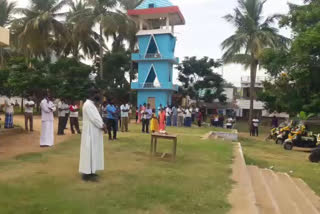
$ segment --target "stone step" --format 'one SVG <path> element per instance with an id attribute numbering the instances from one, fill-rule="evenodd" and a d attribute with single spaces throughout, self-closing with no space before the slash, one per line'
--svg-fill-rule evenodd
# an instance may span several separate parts
<path id="1" fill-rule="evenodd" d="M 294 182 L 305 195 L 317 210 L 320 214 L 320 197 L 315 194 L 315 193 L 302 179 L 298 178 L 294 178 L 293 180 Z"/>
<path id="2" fill-rule="evenodd" d="M 251 178 L 253 189 L 255 193 L 256 200 L 256 204 L 258 208 L 260 214 L 281 214 L 279 207 L 277 203 L 277 202 L 273 196 L 273 194 L 268 187 L 265 178 L 262 174 L 261 169 L 255 166 L 248 166 L 248 171 Z"/>
<path id="3" fill-rule="evenodd" d="M 309 199 L 300 189 L 294 182 L 290 176 L 288 174 L 284 173 L 277 173 L 280 183 L 283 188 L 283 191 L 286 191 L 290 198 L 292 202 L 293 202 L 297 205 L 299 212 L 299 213 L 318 214 L 320 213 L 318 211 Z"/>
<path id="4" fill-rule="evenodd" d="M 241 144 L 238 142 L 234 148 L 234 162 L 232 168 L 233 173 L 232 174 L 232 178 L 235 184 L 231 193 L 229 197 L 229 201 L 232 206 L 232 210 L 228 213 L 233 214 L 259 214 L 258 209 L 256 205 L 256 201 L 251 181 L 242 151 Z"/>
<path id="5" fill-rule="evenodd" d="M 266 182 L 267 186 L 270 190 L 271 191 L 275 201 L 276 201 L 280 211 L 283 214 L 301 214 L 301 213 L 298 208 L 295 201 L 291 200 L 291 198 L 288 192 L 288 190 L 282 183 L 280 178 L 272 170 L 264 169 L 262 170 L 261 171 L 263 176 Z"/>

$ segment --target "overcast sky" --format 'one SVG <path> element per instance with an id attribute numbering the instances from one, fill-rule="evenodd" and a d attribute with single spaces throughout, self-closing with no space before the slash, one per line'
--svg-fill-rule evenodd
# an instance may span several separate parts
<path id="1" fill-rule="evenodd" d="M 176 34 L 178 41 L 176 51 L 176 55 L 182 59 L 186 56 L 195 56 L 200 57 L 207 56 L 211 58 L 217 59 L 221 58 L 222 54 L 221 46 L 220 45 L 223 40 L 232 35 L 235 29 L 222 18 L 225 15 L 233 12 L 233 10 L 237 5 L 237 0 L 171 0 L 172 3 L 179 6 L 186 20 L 186 25 L 177 27 L 176 30 Z M 287 13 L 289 9 L 288 6 L 288 2 L 299 4 L 303 1 L 301 0 L 268 0 L 265 5 L 264 16 L 269 16 L 278 13 Z M 249 75 L 249 73 L 245 71 L 243 67 L 239 65 L 227 65 L 217 71 L 223 74 L 226 80 L 233 83 L 237 86 L 239 86 L 241 76 Z M 18 6 L 23 7 L 28 4 L 28 0 L 17 0 Z M 280 31 L 285 36 L 290 37 L 290 31 L 284 29 Z M 177 78 L 177 72 L 175 72 L 174 77 Z M 259 75 L 264 75 L 262 71 Z"/>
<path id="2" fill-rule="evenodd" d="M 181 58 L 185 56 L 195 56 L 200 57 L 207 56 L 211 58 L 217 59 L 221 58 L 223 52 L 220 45 L 222 41 L 234 33 L 234 29 L 232 25 L 228 24 L 222 17 L 227 14 L 233 12 L 233 10 L 237 5 L 237 0 L 172 0 L 172 3 L 179 6 L 186 20 L 186 26 L 176 28 L 177 30 L 178 43 L 177 44 L 176 55 Z M 265 5 L 264 16 L 269 16 L 277 13 L 281 13 L 285 14 L 289 11 L 288 2 L 297 4 L 301 3 L 301 0 L 268 0 Z M 250 74 L 244 70 L 243 66 L 237 65 L 228 65 L 220 69 L 220 74 L 223 71 L 224 78 L 228 81 L 233 83 L 238 86 L 240 85 L 240 77 L 248 75 Z M 285 29 L 280 31 L 285 36 L 290 37 L 290 31 Z M 259 75 L 265 75 L 261 71 Z"/>

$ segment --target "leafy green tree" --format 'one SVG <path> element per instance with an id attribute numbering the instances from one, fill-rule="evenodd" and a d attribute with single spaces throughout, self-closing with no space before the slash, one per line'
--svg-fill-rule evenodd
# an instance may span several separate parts
<path id="1" fill-rule="evenodd" d="M 92 72 L 92 68 L 89 66 L 84 64 L 73 58 L 60 58 L 57 62 L 52 64 L 48 61 L 41 61 L 34 58 L 30 60 L 27 60 L 23 57 L 15 57 L 10 59 L 6 70 L 0 70 L 0 81 L 1 85 L 0 89 L 0 93 L 7 96 L 8 94 L 18 96 L 25 98 L 29 96 L 33 96 L 38 106 L 44 95 L 49 90 L 54 97 L 63 98 L 70 100 L 82 100 L 86 98 L 86 92 L 93 84 L 89 76 Z"/>
<path id="2" fill-rule="evenodd" d="M 8 89 L 7 85 L 9 74 L 9 70 L 7 68 L 3 68 L 1 69 L 0 67 L 0 95 L 7 95 L 8 93 Z"/>
<path id="3" fill-rule="evenodd" d="M 264 19 L 262 15 L 264 5 L 266 1 L 262 0 L 238 0 L 238 7 L 234 9 L 234 14 L 229 14 L 224 17 L 226 21 L 234 25 L 236 29 L 235 33 L 224 41 L 223 40 L 222 47 L 225 51 L 223 57 L 224 63 L 237 63 L 245 65 L 246 68 L 250 68 L 251 83 L 250 84 L 250 108 L 249 121 L 251 121 L 253 116 L 253 109 L 255 94 L 255 89 L 256 75 L 262 52 L 266 48 L 286 48 L 289 40 L 279 34 L 277 29 L 271 26 L 274 23 L 275 17 L 269 17 Z"/>
<path id="4" fill-rule="evenodd" d="M 213 68 L 217 68 L 221 66 L 221 62 L 205 57 L 201 59 L 197 59 L 196 57 L 186 57 L 181 64 L 177 66 L 179 73 L 179 80 L 182 84 L 180 92 L 185 95 L 189 95 L 190 97 L 199 101 L 201 92 L 204 92 L 203 99 L 208 102 L 211 102 L 216 99 L 219 99 L 220 102 L 225 102 L 226 98 L 223 94 L 224 90 L 223 87 L 225 82 L 223 78 L 218 74 L 213 72 Z"/>
<path id="5" fill-rule="evenodd" d="M 4 84 L 5 90 L 4 95 L 11 95 L 18 96 L 24 98 L 28 96 L 33 96 L 36 102 L 38 107 L 41 100 L 43 98 L 44 92 L 47 88 L 49 84 L 47 80 L 46 76 L 48 69 L 47 62 L 43 61 L 39 61 L 36 59 L 32 59 L 29 61 L 24 57 L 13 57 L 8 61 L 7 72 L 7 78 Z"/>
<path id="6" fill-rule="evenodd" d="M 50 63 L 48 75 L 47 73 L 48 88 L 55 97 L 62 98 L 73 101 L 83 100 L 86 98 L 88 89 L 94 84 L 89 77 L 92 72 L 92 68 L 91 67 L 80 62 L 74 58 L 61 58 L 53 64 Z"/>
<path id="7" fill-rule="evenodd" d="M 289 50 L 265 50 L 262 56 L 261 64 L 273 78 L 271 82 L 266 82 L 264 92 L 259 95 L 259 99 L 267 103 L 267 107 L 271 110 L 280 111 L 285 111 L 294 116 L 301 111 L 309 113 L 316 113 L 320 112 L 320 28 L 319 22 L 320 18 L 320 0 L 315 0 L 311 1 L 306 1 L 306 5 L 290 5 L 290 11 L 288 15 L 282 17 L 281 21 L 282 25 L 291 27 L 294 33 L 292 44 Z"/>
<path id="8" fill-rule="evenodd" d="M 102 80 L 98 79 L 96 80 L 98 87 L 104 90 L 106 97 L 108 97 L 124 101 L 129 101 L 130 85 L 127 78 L 130 74 L 131 54 L 130 52 L 123 50 L 120 51 L 110 52 L 106 53 L 103 59 L 104 75 L 105 78 Z M 98 66 L 96 66 L 97 70 L 99 69 Z"/>

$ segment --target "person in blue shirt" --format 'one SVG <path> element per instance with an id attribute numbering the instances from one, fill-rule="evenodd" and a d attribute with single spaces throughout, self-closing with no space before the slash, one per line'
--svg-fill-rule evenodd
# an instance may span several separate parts
<path id="1" fill-rule="evenodd" d="M 117 138 L 117 126 L 116 122 L 117 116 L 117 110 L 112 101 L 113 100 L 108 100 L 108 104 L 106 108 L 107 114 L 107 126 L 109 138 L 110 141 L 118 139 Z M 113 132 L 113 137 L 112 134 L 111 129 Z"/>
<path id="2" fill-rule="evenodd" d="M 142 128 L 142 132 L 144 133 L 146 133 L 144 132 L 149 133 L 149 127 L 150 121 L 152 117 L 152 110 L 149 103 L 148 105 L 147 103 L 147 107 L 143 113 Z"/>

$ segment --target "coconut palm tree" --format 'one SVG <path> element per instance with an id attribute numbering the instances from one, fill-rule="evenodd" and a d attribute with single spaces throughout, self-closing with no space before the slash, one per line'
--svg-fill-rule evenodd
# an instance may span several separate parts
<path id="1" fill-rule="evenodd" d="M 138 42 L 136 34 L 137 34 L 138 30 L 138 28 L 136 24 L 132 19 L 128 19 L 128 21 L 126 24 L 126 30 L 123 34 L 124 39 L 127 41 L 128 45 L 128 50 L 132 53 L 134 53 L 137 47 L 137 42 Z M 135 9 L 138 5 L 142 3 L 143 0 L 118 0 L 125 11 Z M 135 78 L 136 76 L 136 69 L 134 69 L 134 63 L 132 60 L 130 64 L 129 81 L 130 85 Z M 133 99 L 132 94 L 131 92 L 130 95 L 129 99 L 132 104 Z"/>
<path id="2" fill-rule="evenodd" d="M 117 0 L 86 0 L 89 6 L 78 13 L 72 19 L 79 19 L 83 18 L 87 20 L 88 23 L 91 23 L 90 29 L 94 29 L 97 25 L 98 29 L 99 41 L 99 62 L 100 60 L 99 67 L 100 79 L 103 79 L 103 61 L 102 61 L 105 48 L 105 37 L 108 39 L 109 36 L 113 36 L 114 33 L 118 31 L 120 24 L 124 18 L 126 20 L 126 15 L 121 12 L 122 11 L 117 10 L 118 2 Z"/>
<path id="3" fill-rule="evenodd" d="M 254 104 L 256 75 L 261 55 L 265 48 L 286 48 L 289 42 L 289 40 L 279 34 L 278 29 L 271 26 L 274 22 L 277 16 L 269 17 L 264 19 L 262 15 L 264 5 L 267 0 L 238 0 L 238 7 L 234 9 L 234 13 L 225 16 L 224 19 L 235 26 L 236 30 L 234 34 L 222 42 L 222 49 L 224 50 L 223 59 L 225 63 L 237 63 L 245 65 L 247 69 L 250 68 L 251 83 L 250 84 L 250 104 L 249 123 L 252 121 Z"/>
<path id="4" fill-rule="evenodd" d="M 26 54 L 31 55 L 37 57 L 50 57 L 53 47 L 54 49 L 55 40 L 61 37 L 66 38 L 67 34 L 66 28 L 61 20 L 66 17 L 67 13 L 60 11 L 66 5 L 67 5 L 70 0 L 30 0 L 30 6 L 27 8 L 19 8 L 15 10 L 22 15 L 22 17 L 14 21 L 13 26 L 15 34 L 19 41 L 19 46 Z"/>
<path id="5" fill-rule="evenodd" d="M 8 0 L 0 0 L 0 26 L 4 27 L 8 26 L 12 19 L 12 15 L 16 6 L 16 3 L 14 2 L 9 3 Z"/>
<path id="6" fill-rule="evenodd" d="M 61 50 L 67 57 L 70 53 L 75 58 L 79 60 L 81 57 L 81 51 L 86 56 L 90 58 L 96 55 L 99 51 L 99 44 L 97 41 L 99 40 L 99 36 L 92 28 L 93 25 L 92 20 L 85 19 L 87 18 L 76 15 L 80 13 L 88 8 L 88 4 L 82 0 L 72 1 L 69 3 L 70 9 L 67 16 L 66 23 L 67 31 L 68 37 L 67 35 L 67 40 L 60 40 L 57 44 L 57 48 Z M 77 16 L 77 20 L 73 17 Z"/>

